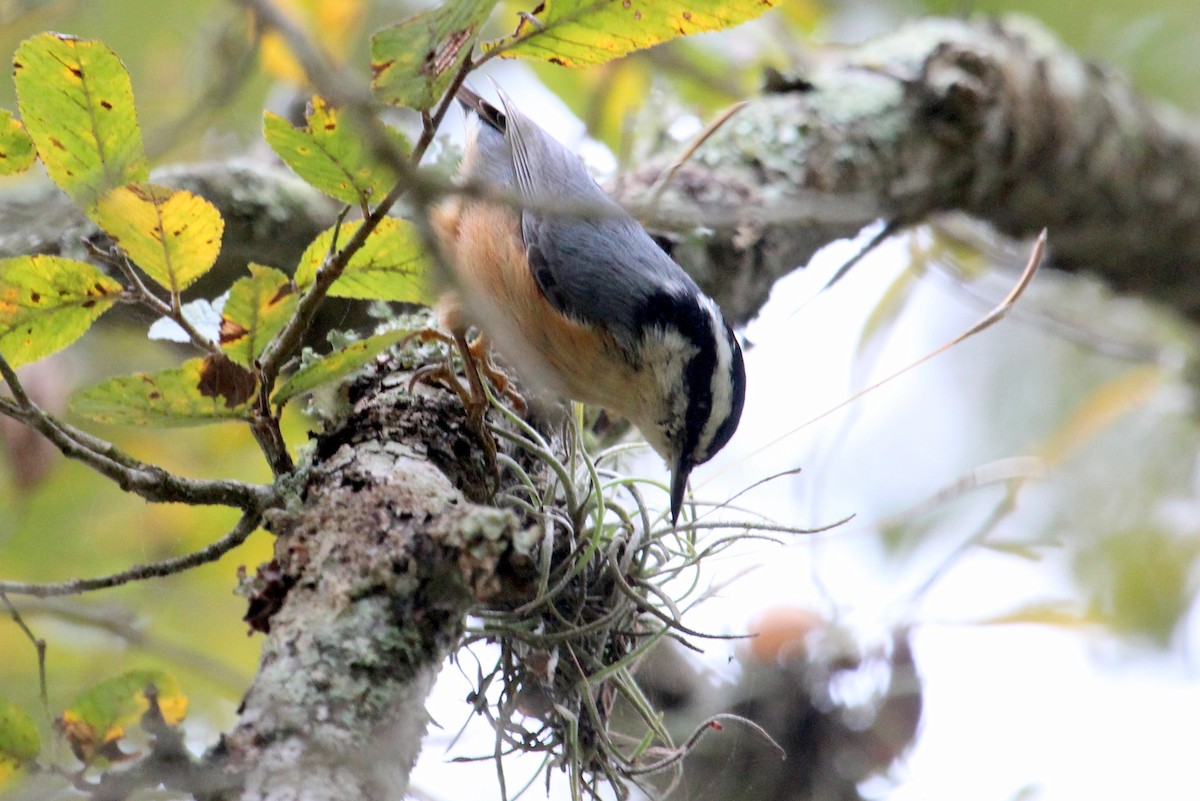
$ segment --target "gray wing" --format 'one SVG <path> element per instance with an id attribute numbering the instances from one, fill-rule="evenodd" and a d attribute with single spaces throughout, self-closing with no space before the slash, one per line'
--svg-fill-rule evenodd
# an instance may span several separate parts
<path id="1" fill-rule="evenodd" d="M 533 277 L 551 304 L 567 316 L 611 330 L 630 346 L 637 340 L 643 316 L 659 294 L 675 296 L 697 290 L 689 276 L 660 248 L 643 228 L 593 181 L 578 157 L 524 115 L 501 93 L 507 118 L 503 138 L 508 147 L 513 178 L 520 193 L 534 208 L 522 212 L 522 231 Z M 559 207 L 562 213 L 547 211 Z"/>

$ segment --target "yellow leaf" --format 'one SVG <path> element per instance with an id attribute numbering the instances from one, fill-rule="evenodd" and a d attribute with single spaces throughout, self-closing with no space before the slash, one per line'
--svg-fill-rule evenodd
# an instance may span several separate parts
<path id="1" fill-rule="evenodd" d="M 0 697 L 0 790 L 20 771 L 24 764 L 36 758 L 41 750 L 40 738 L 35 724 L 28 714 L 7 699 Z"/>
<path id="2" fill-rule="evenodd" d="M 100 756 L 112 762 L 122 754 L 114 745 L 124 737 L 128 726 L 139 722 L 150 707 L 148 693 L 152 687 L 164 722 L 172 727 L 179 724 L 186 714 L 187 700 L 170 674 L 156 670 L 135 670 L 102 682 L 81 692 L 57 720 L 58 728 L 81 761 L 90 763 Z"/>
<path id="3" fill-rule="evenodd" d="M 297 299 L 294 286 L 288 276 L 272 268 L 252 263 L 249 267 L 251 277 L 240 279 L 234 283 L 221 315 L 220 345 L 228 357 L 241 365 L 250 365 L 260 354 L 276 333 L 284 327 L 294 311 Z"/>
<path id="4" fill-rule="evenodd" d="M 14 81 L 23 122 L 51 178 L 86 211 L 108 190 L 131 182 L 147 180 L 148 166 L 137 123 L 130 78 L 116 55 L 103 43 L 78 39 L 61 34 L 43 33 L 22 42 L 14 57 Z"/>
<path id="5" fill-rule="evenodd" d="M 0 176 L 16 174 L 30 168 L 36 159 L 36 151 L 33 143 L 21 122 L 13 117 L 11 113 L 5 109 L 0 109 Z"/>
<path id="6" fill-rule="evenodd" d="M 122 291 L 122 286 L 91 265 L 58 256 L 36 255 L 0 260 L 0 351 L 14 367 L 32 362 L 65 348 L 83 334 L 99 316 L 109 308 Z"/>
<path id="7" fill-rule="evenodd" d="M 331 106 L 318 95 L 310 103 L 306 116 L 308 124 L 305 129 L 296 129 L 286 120 L 269 112 L 264 113 L 263 128 L 264 138 L 276 153 L 291 169 L 312 186 L 349 205 L 362 205 L 383 196 L 396 180 L 395 171 L 369 155 L 362 139 L 355 131 L 346 127 L 337 108 Z M 411 148 L 402 135 L 389 129 L 397 149 L 406 152 Z"/>
<path id="8" fill-rule="evenodd" d="M 483 46 L 486 51 L 499 50 L 504 57 L 523 57 L 543 60 L 569 67 L 597 64 L 685 35 L 725 29 L 758 17 L 778 4 L 780 0 L 609 0 L 543 0 L 530 15 L 523 17 L 512 35 Z"/>
<path id="9" fill-rule="evenodd" d="M 188 192 L 152 184 L 130 184 L 107 193 L 96 203 L 95 220 L 117 243 L 130 259 L 152 279 L 173 293 L 180 292 L 213 266 L 220 249 L 224 223 L 217 209 L 205 199 Z"/>
<path id="10" fill-rule="evenodd" d="M 410 222 L 394 218 L 384 218 L 348 263 L 339 279 L 330 288 L 329 295 L 337 297 L 431 304 L 433 296 L 428 287 L 428 260 L 415 227 Z M 324 261 L 336 236 L 339 246 L 348 241 L 362 225 L 361 221 L 354 221 L 328 230 L 317 237 L 304 252 L 294 275 L 294 281 L 302 288 L 311 284 Z"/>
<path id="11" fill-rule="evenodd" d="M 256 388 L 256 379 L 251 373 L 222 355 L 186 361 L 180 368 L 149 374 L 141 373 L 113 378 L 78 392 L 70 399 L 70 408 L 76 413 L 102 423 L 139 426 L 187 426 L 248 418 L 250 413 L 249 404 Z"/>

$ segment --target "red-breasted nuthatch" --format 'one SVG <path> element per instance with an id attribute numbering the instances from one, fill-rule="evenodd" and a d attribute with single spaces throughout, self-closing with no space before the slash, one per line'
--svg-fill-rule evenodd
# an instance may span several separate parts
<path id="1" fill-rule="evenodd" d="M 745 373 L 740 344 L 716 305 L 627 212 L 592 180 L 579 158 L 523 114 L 501 93 L 503 112 L 464 87 L 457 95 L 467 115 L 467 143 L 459 173 L 470 182 L 510 194 L 515 204 L 458 194 L 438 206 L 432 220 L 453 271 L 456 287 L 440 305 L 444 322 L 460 336 L 469 322 L 478 326 L 523 377 L 559 394 L 611 410 L 630 419 L 671 468 L 671 522 L 677 522 L 691 469 L 719 452 L 735 431 L 744 405 Z"/>

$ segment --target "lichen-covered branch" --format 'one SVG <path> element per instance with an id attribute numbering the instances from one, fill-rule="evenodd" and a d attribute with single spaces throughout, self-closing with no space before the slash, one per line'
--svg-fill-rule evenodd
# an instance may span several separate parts
<path id="1" fill-rule="evenodd" d="M 755 99 L 716 132 L 678 171 L 654 208 L 643 208 L 653 185 L 674 154 L 668 153 L 624 179 L 617 194 L 654 228 L 678 242 L 675 253 L 734 319 L 746 320 L 756 312 L 779 277 L 804 264 L 818 248 L 879 218 L 913 224 L 942 211 L 966 212 L 1011 235 L 1028 236 L 1048 227 L 1053 267 L 1093 271 L 1118 290 L 1154 298 L 1193 318 L 1200 310 L 1200 124 L 1136 94 L 1125 81 L 1078 57 L 1029 20 L 965 21 L 932 18 L 914 22 L 882 39 L 830 54 L 779 93 Z"/>
<path id="2" fill-rule="evenodd" d="M 534 539 L 523 532 L 513 514 L 470 502 L 487 482 L 476 471 L 484 461 L 457 399 L 447 393 L 409 395 L 405 382 L 384 375 L 362 394 L 348 419 L 318 441 L 301 508 L 272 520 L 277 540 L 275 562 L 261 572 L 251 600 L 251 623 L 268 631 L 259 672 L 242 705 L 239 723 L 211 758 L 229 774 L 240 778 L 242 790 L 223 797 L 249 799 L 401 799 L 427 723 L 424 700 L 445 658 L 457 645 L 468 609 L 505 591 L 505 577 L 534 570 L 528 553 Z"/>

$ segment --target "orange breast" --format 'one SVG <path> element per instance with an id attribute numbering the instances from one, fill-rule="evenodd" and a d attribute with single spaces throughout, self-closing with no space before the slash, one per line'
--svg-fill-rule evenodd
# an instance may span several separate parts
<path id="1" fill-rule="evenodd" d="M 630 368 L 612 337 L 589 326 L 566 318 L 551 306 L 535 283 L 527 261 L 517 213 L 505 207 L 453 198 L 440 205 L 431 220 L 448 253 L 458 286 L 445 294 L 438 308 L 444 324 L 455 330 L 472 323 L 482 330 L 525 379 L 564 396 L 587 403 L 603 406 L 640 422 L 650 410 L 650 381 Z"/>

